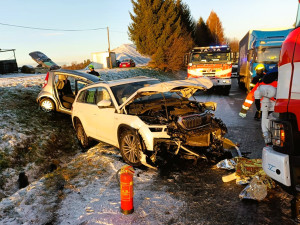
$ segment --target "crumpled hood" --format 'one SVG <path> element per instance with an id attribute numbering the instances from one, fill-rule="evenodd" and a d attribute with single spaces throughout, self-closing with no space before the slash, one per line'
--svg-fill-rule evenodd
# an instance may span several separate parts
<path id="1" fill-rule="evenodd" d="M 212 81 L 209 78 L 203 77 L 199 78 L 193 78 L 185 80 L 176 80 L 158 83 L 145 87 L 139 89 L 133 94 L 118 108 L 122 108 L 133 101 L 137 98 L 142 97 L 140 96 L 153 95 L 158 93 L 171 92 L 181 92 L 182 96 L 186 98 L 190 98 L 197 90 L 210 89 L 213 85 Z"/>

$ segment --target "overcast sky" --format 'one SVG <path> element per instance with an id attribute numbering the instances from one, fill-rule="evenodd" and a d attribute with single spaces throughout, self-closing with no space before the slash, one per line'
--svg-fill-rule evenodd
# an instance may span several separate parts
<path id="1" fill-rule="evenodd" d="M 104 28 L 96 31 L 74 32 L 42 30 L 34 30 L 0 25 L 0 49 L 6 49 L 15 48 L 17 60 L 19 66 L 26 64 L 34 64 L 31 58 L 28 54 L 33 51 L 42 51 L 49 57 L 58 64 L 67 63 L 74 61 L 81 62 L 85 59 L 90 58 L 91 52 L 99 52 L 108 50 L 108 45 L 106 27 L 108 26 L 110 30 L 111 49 L 115 48 L 125 43 L 131 43 L 128 37 L 127 28 L 131 21 L 128 11 L 132 11 L 132 5 L 130 0 L 87 0 L 83 1 L 75 0 L 53 0 L 49 1 L 25 0 L 0 0 L 1 5 L 0 18 L 0 23 L 41 28 L 65 29 L 72 29 L 79 30 L 83 29 Z M 249 29 L 265 29 L 290 27 L 294 24 L 296 17 L 298 4 L 298 0 L 254 0 L 250 1 L 244 0 L 183 0 L 190 8 L 193 17 L 197 21 L 201 16 L 206 21 L 212 9 L 216 12 L 223 24 L 224 31 L 226 37 L 241 39 Z M 10 58 L 12 55 L 0 54 L 0 59 Z"/>

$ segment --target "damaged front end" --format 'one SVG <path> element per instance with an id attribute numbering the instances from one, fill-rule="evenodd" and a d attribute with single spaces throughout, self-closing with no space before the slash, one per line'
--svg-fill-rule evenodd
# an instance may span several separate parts
<path id="1" fill-rule="evenodd" d="M 196 91 L 206 90 L 212 87 L 213 85 L 210 79 L 204 77 L 195 79 L 170 81 L 148 85 L 147 83 L 141 88 L 136 91 L 125 101 L 120 105 L 119 109 L 123 114 L 138 116 L 142 123 L 138 131 L 144 146 L 140 153 L 142 163 L 148 165 L 148 161 L 152 164 L 156 162 L 160 155 L 164 155 L 164 153 L 170 153 L 174 155 L 181 155 L 187 158 L 208 158 L 208 156 L 218 156 L 223 154 L 223 144 L 224 136 L 227 131 L 225 124 L 219 119 L 215 118 L 213 112 L 216 108 L 216 103 L 212 102 L 200 102 L 190 99 Z"/>
<path id="2" fill-rule="evenodd" d="M 128 105 L 126 108 L 127 113 L 131 115 L 136 115 L 149 126 L 151 126 L 150 130 L 152 133 L 161 132 L 166 132 L 169 138 L 154 136 L 154 142 L 153 151 L 149 151 L 145 150 L 143 155 L 147 157 L 148 163 L 150 158 L 151 164 L 156 163 L 158 157 L 166 153 L 177 154 L 186 158 L 193 159 L 204 158 L 223 155 L 223 138 L 227 130 L 226 126 L 221 120 L 216 118 L 212 112 L 216 107 L 216 103 L 211 102 L 201 103 L 183 98 L 168 98 L 166 92 L 162 97 L 162 99 L 151 101 L 136 101 Z M 166 129 L 159 128 L 163 125 Z"/>

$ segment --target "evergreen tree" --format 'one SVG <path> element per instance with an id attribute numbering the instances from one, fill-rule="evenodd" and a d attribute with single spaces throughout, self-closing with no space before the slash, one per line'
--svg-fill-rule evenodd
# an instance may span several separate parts
<path id="1" fill-rule="evenodd" d="M 210 31 L 211 32 L 214 39 L 214 44 L 220 45 L 218 44 L 224 44 L 225 40 L 224 37 L 224 30 L 222 26 L 222 24 L 219 18 L 216 13 L 212 10 L 207 20 L 207 25 Z"/>
<path id="2" fill-rule="evenodd" d="M 208 46 L 214 43 L 214 40 L 212 35 L 208 27 L 202 17 L 200 17 L 196 27 L 195 38 L 195 43 L 196 45 L 201 47 Z"/>
<path id="3" fill-rule="evenodd" d="M 132 0 L 133 8 L 133 14 L 129 13 L 133 22 L 129 25 L 129 35 L 131 39 L 136 46 L 138 51 L 143 54 L 151 56 L 151 65 L 158 68 L 166 70 L 171 70 L 178 67 L 169 64 L 177 61 L 173 58 L 183 58 L 183 56 L 177 54 L 189 51 L 192 45 L 191 33 L 190 35 L 187 30 L 191 28 L 185 27 L 186 19 L 189 11 L 179 9 L 180 5 L 184 5 L 180 1 L 170 0 Z M 182 67 L 183 60 L 178 64 Z M 179 13 L 184 11 L 184 17 Z M 181 22 L 183 17 L 185 22 Z M 180 51 L 175 49 L 180 47 Z"/>
<path id="4" fill-rule="evenodd" d="M 189 7 L 185 2 L 184 4 L 181 0 L 177 0 L 176 5 L 177 10 L 181 20 L 182 26 L 187 32 L 189 34 L 194 38 L 195 36 L 195 30 L 196 24 L 191 14 Z"/>

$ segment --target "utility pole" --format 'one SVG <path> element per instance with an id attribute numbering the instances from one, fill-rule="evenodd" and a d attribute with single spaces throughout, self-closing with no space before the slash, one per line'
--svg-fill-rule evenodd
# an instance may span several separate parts
<path id="1" fill-rule="evenodd" d="M 108 46 L 109 60 L 109 64 L 110 64 L 109 68 L 112 69 L 112 62 L 111 57 L 110 46 L 109 31 L 109 27 L 107 27 L 108 42 Z"/>

